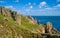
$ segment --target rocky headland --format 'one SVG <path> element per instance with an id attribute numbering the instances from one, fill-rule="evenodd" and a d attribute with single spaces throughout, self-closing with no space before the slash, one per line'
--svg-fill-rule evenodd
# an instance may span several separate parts
<path id="1" fill-rule="evenodd" d="M 15 11 L 13 11 L 7 8 L 3 7 L 0 6 L 0 38 L 60 38 L 60 32 L 55 28 L 53 26 L 51 22 L 48 22 L 44 24 L 39 24 L 37 23 L 38 21 L 30 16 L 24 16 L 19 14 Z"/>

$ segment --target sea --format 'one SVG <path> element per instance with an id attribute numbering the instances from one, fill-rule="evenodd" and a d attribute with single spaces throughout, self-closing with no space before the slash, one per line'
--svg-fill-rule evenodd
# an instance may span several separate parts
<path id="1" fill-rule="evenodd" d="M 38 20 L 38 24 L 45 24 L 47 22 L 51 22 L 53 27 L 57 29 L 59 32 L 60 30 L 60 16 L 31 16 L 34 18 L 37 20 Z"/>

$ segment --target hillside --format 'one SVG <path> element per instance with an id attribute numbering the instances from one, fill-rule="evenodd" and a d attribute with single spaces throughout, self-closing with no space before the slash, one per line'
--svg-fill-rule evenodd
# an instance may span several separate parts
<path id="1" fill-rule="evenodd" d="M 30 16 L 26 16 L 20 15 L 15 11 L 13 11 L 4 7 L 1 7 L 0 5 L 0 38 L 60 38 L 60 34 L 57 30 L 56 28 L 53 28 L 52 23 L 48 22 L 44 24 L 39 24 L 37 23 L 38 21 Z"/>

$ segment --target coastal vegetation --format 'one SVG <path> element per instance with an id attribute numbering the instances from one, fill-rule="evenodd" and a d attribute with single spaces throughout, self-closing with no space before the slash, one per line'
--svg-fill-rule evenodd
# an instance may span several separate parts
<path id="1" fill-rule="evenodd" d="M 38 21 L 30 16 L 19 15 L 16 11 L 13 11 L 4 7 L 0 7 L 0 38 L 60 38 L 60 32 L 55 28 L 53 28 L 53 26 L 51 22 L 48 22 L 44 24 L 38 24 Z"/>

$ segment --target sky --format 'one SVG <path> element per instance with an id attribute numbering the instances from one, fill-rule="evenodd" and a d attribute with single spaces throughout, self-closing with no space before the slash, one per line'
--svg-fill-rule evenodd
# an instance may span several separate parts
<path id="1" fill-rule="evenodd" d="M 0 6 L 2 6 L 6 8 L 11 8 L 9 9 L 14 10 L 18 12 L 18 14 L 28 15 L 35 16 L 60 16 L 60 0 L 0 0 Z"/>

